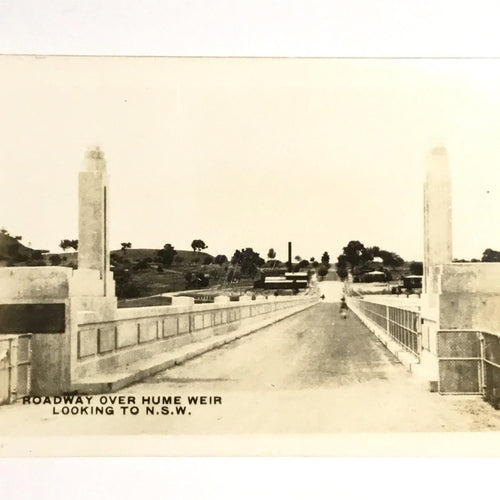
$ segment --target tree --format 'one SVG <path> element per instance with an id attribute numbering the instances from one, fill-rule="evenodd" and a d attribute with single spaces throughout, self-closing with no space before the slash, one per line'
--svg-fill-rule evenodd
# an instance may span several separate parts
<path id="1" fill-rule="evenodd" d="M 410 274 L 415 275 L 423 275 L 423 263 L 414 261 L 415 262 L 411 262 L 409 268 Z"/>
<path id="2" fill-rule="evenodd" d="M 276 253 L 274 249 L 272 248 L 270 248 L 268 252 L 267 256 L 269 260 L 274 260 L 276 257 Z"/>
<path id="3" fill-rule="evenodd" d="M 243 257 L 242 253 L 240 250 L 236 249 L 231 259 L 231 264 L 236 265 L 240 265 Z"/>
<path id="4" fill-rule="evenodd" d="M 193 249 L 193 251 L 200 251 L 205 249 L 208 248 L 208 247 L 203 240 L 199 239 L 196 239 L 192 241 L 191 246 Z"/>
<path id="5" fill-rule="evenodd" d="M 67 239 L 63 239 L 65 240 L 61 240 L 59 246 L 63 251 L 65 251 L 69 248 L 71 247 L 71 241 Z"/>
<path id="6" fill-rule="evenodd" d="M 59 266 L 62 260 L 61 258 L 58 254 L 54 254 L 49 257 L 49 259 L 50 261 L 53 266 Z"/>
<path id="7" fill-rule="evenodd" d="M 20 235 L 18 235 L 14 237 L 17 241 L 21 241 L 22 240 L 22 236 Z"/>
<path id="8" fill-rule="evenodd" d="M 158 256 L 165 267 L 170 267 L 177 253 L 177 252 L 172 245 L 168 243 L 164 245 L 163 249 L 159 250 L 158 252 Z"/>
<path id="9" fill-rule="evenodd" d="M 131 242 L 122 242 L 121 245 L 122 248 L 121 249 L 124 255 L 126 253 L 126 249 L 130 249 L 132 246 Z"/>
<path id="10" fill-rule="evenodd" d="M 344 281 L 347 277 L 350 270 L 355 277 L 366 271 L 365 265 L 377 257 L 382 259 L 384 266 L 395 268 L 404 265 L 404 260 L 398 254 L 381 249 L 377 246 L 369 247 L 365 247 L 359 240 L 351 240 L 343 249 L 343 253 L 338 256 L 336 265 L 337 273 L 342 280 Z"/>
<path id="11" fill-rule="evenodd" d="M 322 256 L 321 259 L 321 263 L 325 266 L 329 267 L 330 257 L 327 251 L 325 251 Z"/>
<path id="12" fill-rule="evenodd" d="M 342 254 L 338 256 L 338 257 L 336 265 L 337 274 L 342 281 L 346 281 L 345 280 L 348 276 L 349 271 L 348 266 L 348 262 L 346 256 Z"/>
<path id="13" fill-rule="evenodd" d="M 370 257 L 370 260 L 373 260 L 373 258 L 378 257 L 380 257 L 380 249 L 378 246 L 375 246 L 371 247 L 367 247 L 366 250 L 367 255 Z"/>
<path id="14" fill-rule="evenodd" d="M 378 255 L 383 261 L 384 266 L 399 267 L 404 264 L 404 260 L 397 254 L 396 253 L 383 250 L 380 250 L 379 255 Z"/>
<path id="15" fill-rule="evenodd" d="M 215 264 L 217 264 L 221 266 L 228 262 L 226 255 L 220 254 L 216 256 L 214 260 Z"/>
<path id="16" fill-rule="evenodd" d="M 59 247 L 63 249 L 63 251 L 65 251 L 69 248 L 73 248 L 76 251 L 78 248 L 78 240 L 73 240 L 65 239 L 60 241 Z"/>
<path id="17" fill-rule="evenodd" d="M 214 259 L 210 256 L 206 256 L 203 261 L 203 264 L 206 265 L 212 264 L 213 260 Z"/>
<path id="18" fill-rule="evenodd" d="M 317 273 L 320 278 L 322 278 L 327 275 L 328 271 L 328 266 L 327 268 L 324 264 L 320 264 L 317 269 Z"/>
<path id="19" fill-rule="evenodd" d="M 266 262 L 261 258 L 258 253 L 251 248 L 246 248 L 241 250 L 235 250 L 235 251 L 231 260 L 231 264 L 235 265 L 240 266 L 242 276 L 243 275 L 253 277 L 257 272 L 260 267 Z"/>
<path id="20" fill-rule="evenodd" d="M 500 252 L 498 251 L 493 250 L 490 248 L 486 248 L 488 249 L 485 249 L 482 255 L 481 261 L 484 262 L 500 262 Z"/>
<path id="21" fill-rule="evenodd" d="M 309 261 L 305 259 L 302 259 L 297 265 L 298 270 L 300 270 L 308 267 L 309 265 Z"/>
<path id="22" fill-rule="evenodd" d="M 346 247 L 343 248 L 343 254 L 346 258 L 352 269 L 358 266 L 363 265 L 371 259 L 370 255 L 363 244 L 357 240 L 351 240 Z"/>

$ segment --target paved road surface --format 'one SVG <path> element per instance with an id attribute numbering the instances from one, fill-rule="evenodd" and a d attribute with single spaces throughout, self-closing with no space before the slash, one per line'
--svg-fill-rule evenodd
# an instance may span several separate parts
<path id="1" fill-rule="evenodd" d="M 338 317 L 338 304 L 323 302 L 315 306 L 242 339 L 205 354 L 182 365 L 165 371 L 121 392 L 139 399 L 143 396 L 180 396 L 183 406 L 187 397 L 196 395 L 221 396 L 222 404 L 188 406 L 185 415 L 150 415 L 143 418 L 115 416 L 51 416 L 47 407 L 0 407 L 0 424 L 12 432 L 26 432 L 27 422 L 31 432 L 42 432 L 46 434 L 83 432 L 98 433 L 206 434 L 215 433 L 309 433 L 336 432 L 500 430 L 500 413 L 475 397 L 446 397 L 430 393 L 418 384 L 351 312 L 346 321 Z M 175 405 L 169 405 L 169 411 L 175 410 Z"/>

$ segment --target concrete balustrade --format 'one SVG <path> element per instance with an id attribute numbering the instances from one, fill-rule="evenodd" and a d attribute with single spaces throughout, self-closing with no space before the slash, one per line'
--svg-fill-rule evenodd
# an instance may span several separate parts
<path id="1" fill-rule="evenodd" d="M 174 301 L 178 305 L 123 309 L 117 309 L 114 320 L 97 322 L 93 321 L 80 323 L 77 328 L 76 341 L 78 347 L 72 363 L 72 379 L 77 386 L 79 379 L 126 368 L 128 364 L 213 336 L 224 334 L 235 330 L 255 318 L 271 317 L 287 308 L 292 314 L 317 302 L 317 296 L 279 297 L 257 300 L 244 296 L 243 300 L 236 302 L 230 302 L 228 297 L 217 297 L 221 299 L 211 304 L 194 304 L 187 300 Z M 179 297 L 179 299 L 191 299 L 188 297 Z"/>

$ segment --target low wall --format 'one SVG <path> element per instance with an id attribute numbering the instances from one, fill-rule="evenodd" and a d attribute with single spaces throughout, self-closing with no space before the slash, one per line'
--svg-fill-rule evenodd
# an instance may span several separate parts
<path id="1" fill-rule="evenodd" d="M 76 335 L 76 346 L 73 363 L 73 380 L 125 368 L 128 364 L 216 335 L 227 333 L 238 328 L 253 318 L 262 318 L 271 317 L 279 311 L 288 310 L 292 314 L 317 302 L 317 297 L 313 295 L 295 297 L 272 297 L 251 301 L 249 297 L 237 302 L 224 301 L 222 297 L 219 303 L 195 305 L 191 303 L 181 305 L 117 309 L 114 321 L 83 321 L 78 324 Z"/>

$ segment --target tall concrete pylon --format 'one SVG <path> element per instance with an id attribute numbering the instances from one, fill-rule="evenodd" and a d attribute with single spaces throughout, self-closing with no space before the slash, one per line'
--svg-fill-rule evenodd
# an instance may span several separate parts
<path id="1" fill-rule="evenodd" d="M 429 151 L 426 160 L 426 175 L 424 187 L 424 293 L 435 293 L 430 275 L 434 266 L 452 263 L 452 208 L 451 179 L 446 147 L 438 146 Z"/>
<path id="2" fill-rule="evenodd" d="M 104 154 L 99 147 L 88 149 L 85 157 L 83 169 L 79 174 L 79 230 L 78 269 L 91 269 L 99 271 L 103 286 L 102 292 L 104 296 L 110 295 L 111 290 L 108 284 L 110 276 L 109 227 L 109 214 L 108 205 L 109 199 L 108 178 Z M 114 295 L 114 285 L 112 291 Z"/>

